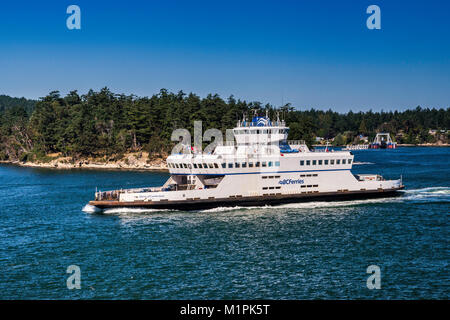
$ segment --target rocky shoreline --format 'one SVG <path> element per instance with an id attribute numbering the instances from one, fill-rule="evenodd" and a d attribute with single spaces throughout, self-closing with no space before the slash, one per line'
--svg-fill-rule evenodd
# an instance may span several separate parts
<path id="1" fill-rule="evenodd" d="M 169 171 L 164 158 L 157 158 L 150 160 L 147 153 L 141 153 L 139 154 L 128 154 L 120 160 L 116 161 L 106 161 L 103 159 L 88 159 L 74 160 L 68 157 L 57 157 L 47 162 L 42 162 L 38 161 L 34 162 L 26 161 L 28 162 L 14 161 L 0 161 L 0 164 L 7 164 L 25 167 L 57 169 L 94 169 L 117 170 L 137 170 L 160 171 Z"/>

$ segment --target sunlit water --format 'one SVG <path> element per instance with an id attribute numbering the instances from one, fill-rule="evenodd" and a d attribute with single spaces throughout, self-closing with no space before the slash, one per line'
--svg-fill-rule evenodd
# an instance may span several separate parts
<path id="1" fill-rule="evenodd" d="M 422 298 L 449 298 L 450 279 L 449 268 L 450 148 L 400 148 L 396 150 L 372 150 L 354 151 L 356 164 L 353 171 L 357 173 L 381 173 L 387 178 L 403 177 L 407 190 L 401 198 L 291 204 L 276 207 L 222 208 L 191 212 L 167 210 L 111 209 L 101 214 L 84 205 L 92 198 L 96 187 L 107 189 L 160 185 L 167 178 L 166 174 L 127 171 L 59 170 L 32 169 L 0 165 L 0 299 L 61 299 L 84 298 L 111 299 L 246 299 L 266 298 L 271 299 Z M 81 269 L 81 290 L 69 290 L 66 285 L 68 265 L 78 265 Z M 368 265 L 378 265 L 381 269 L 381 290 L 369 290 L 366 285 Z"/>

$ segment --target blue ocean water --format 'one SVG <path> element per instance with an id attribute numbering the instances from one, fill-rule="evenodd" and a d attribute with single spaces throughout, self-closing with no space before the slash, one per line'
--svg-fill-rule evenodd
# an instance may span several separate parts
<path id="1" fill-rule="evenodd" d="M 93 196 L 96 186 L 106 189 L 159 185 L 165 181 L 167 174 L 129 171 L 53 170 L 25 168 L 6 165 L 0 167 L 0 299 L 310 299 L 448 299 L 450 286 L 449 264 L 450 148 L 414 148 L 356 151 L 354 173 L 381 173 L 387 178 L 403 177 L 406 190 L 401 198 L 348 201 L 344 202 L 319 202 L 285 205 L 279 207 L 225 208 L 193 212 L 114 209 L 102 214 L 86 213 L 81 210 Z M 81 289 L 69 290 L 66 285 L 68 265 L 78 265 L 81 270 Z M 368 290 L 366 268 L 375 264 L 381 268 L 381 289 Z"/>

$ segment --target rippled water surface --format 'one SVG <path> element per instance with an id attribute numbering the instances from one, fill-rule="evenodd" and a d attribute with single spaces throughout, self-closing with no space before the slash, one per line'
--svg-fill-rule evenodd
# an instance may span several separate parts
<path id="1" fill-rule="evenodd" d="M 400 148 L 396 150 L 377 150 L 355 151 L 355 173 L 381 173 L 387 178 L 397 178 L 401 174 L 407 189 L 401 198 L 333 202 L 315 202 L 274 207 L 224 208 L 192 212 L 112 209 L 103 214 L 83 212 L 83 207 L 92 197 L 96 186 L 105 189 L 161 185 L 168 175 L 155 173 L 82 170 L 45 170 L 0 165 L 0 299 L 51 299 L 93 298 L 102 299 L 254 299 L 258 298 L 279 299 L 413 298 L 449 298 L 450 279 L 449 268 L 450 148 Z M 68 265 L 78 265 L 81 269 L 81 290 L 69 290 L 66 286 Z M 368 265 L 378 265 L 381 269 L 381 290 L 369 290 L 366 286 Z"/>

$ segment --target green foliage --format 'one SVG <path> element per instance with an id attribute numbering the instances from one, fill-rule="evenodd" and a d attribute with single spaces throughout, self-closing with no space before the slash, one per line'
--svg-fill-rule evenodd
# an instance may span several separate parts
<path id="1" fill-rule="evenodd" d="M 309 145 L 313 144 L 316 135 L 327 139 L 335 138 L 334 143 L 340 145 L 357 140 L 357 134 L 367 135 L 372 139 L 378 131 L 386 131 L 394 134 L 402 132 L 396 139 L 401 143 L 411 143 L 434 142 L 438 139 L 449 139 L 447 132 L 437 135 L 429 135 L 429 129 L 450 129 L 450 109 L 424 109 L 420 107 L 402 112 L 364 112 L 340 114 L 331 110 L 325 111 L 311 109 L 302 111 L 296 110 L 288 103 L 277 110 L 272 106 L 238 100 L 231 96 L 225 101 L 216 94 L 210 94 L 203 99 L 193 93 L 187 94 L 183 92 L 173 93 L 165 89 L 150 97 L 137 97 L 133 95 L 114 94 L 107 87 L 97 92 L 90 90 L 86 95 L 80 95 L 74 90 L 62 98 L 56 90 L 37 101 L 0 96 L 0 160 L 8 160 L 49 161 L 48 153 L 58 153 L 78 159 L 85 157 L 104 157 L 111 160 L 129 151 L 146 150 L 152 155 L 163 154 L 170 151 L 175 142 L 170 141 L 172 130 L 179 128 L 187 128 L 193 134 L 194 120 L 203 120 L 203 129 L 218 128 L 225 134 L 225 130 L 234 127 L 245 112 L 249 118 L 255 111 L 262 115 L 268 112 L 272 119 L 276 118 L 277 111 L 290 127 L 289 140 L 305 140 Z"/>

